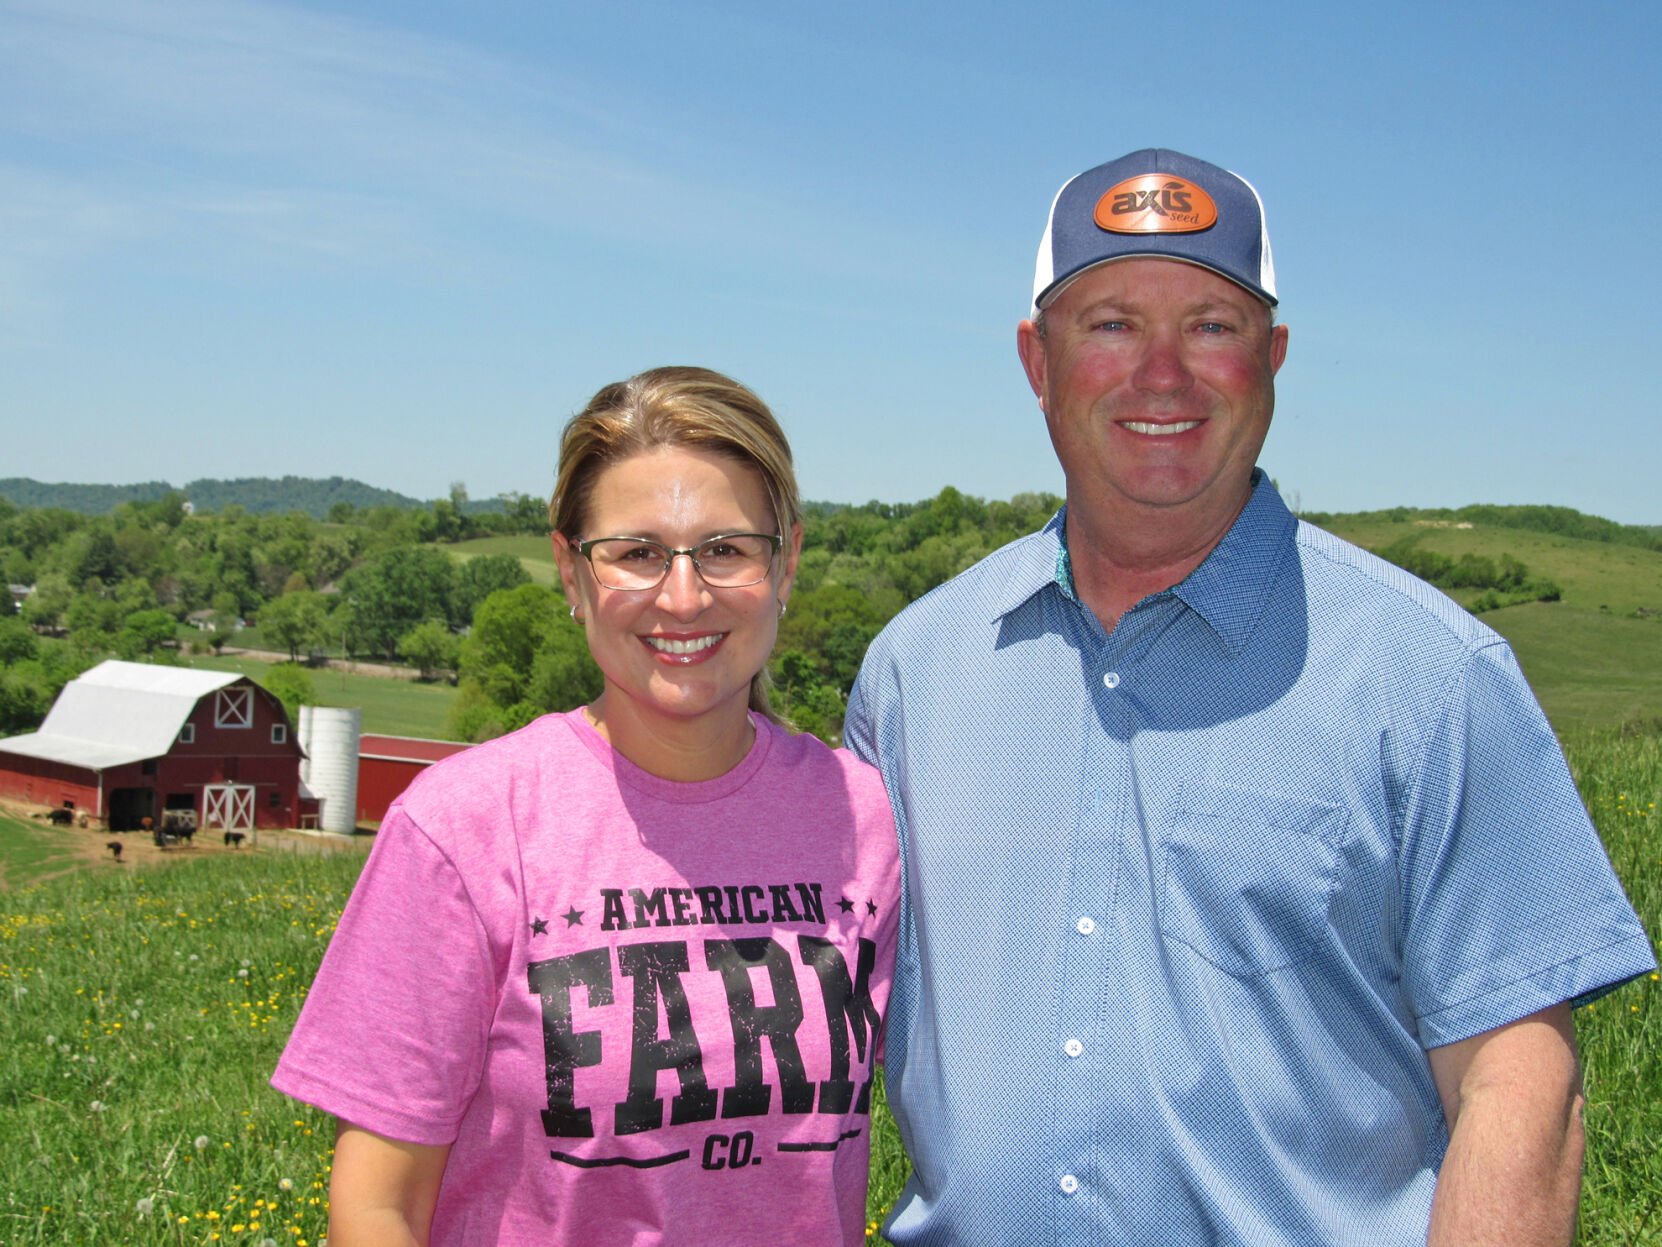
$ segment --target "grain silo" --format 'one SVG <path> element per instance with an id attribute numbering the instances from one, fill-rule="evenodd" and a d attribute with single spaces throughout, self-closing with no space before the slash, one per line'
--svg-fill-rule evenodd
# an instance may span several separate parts
<path id="1" fill-rule="evenodd" d="M 356 828 L 357 773 L 361 717 L 360 709 L 301 705 L 299 713 L 299 736 L 306 755 L 301 764 L 301 780 L 320 801 L 319 822 L 324 831 L 351 836 Z"/>

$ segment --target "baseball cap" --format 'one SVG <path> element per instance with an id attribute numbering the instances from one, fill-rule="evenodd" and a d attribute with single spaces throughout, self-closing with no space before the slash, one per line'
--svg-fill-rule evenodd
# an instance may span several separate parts
<path id="1" fill-rule="evenodd" d="M 1253 187 L 1238 175 L 1204 161 L 1169 149 L 1144 149 L 1092 169 L 1066 182 L 1055 196 L 1038 254 L 1033 301 L 1035 314 L 1079 274 L 1104 262 L 1133 257 L 1159 257 L 1189 262 L 1214 271 L 1273 306 L 1278 302 L 1262 201 Z"/>

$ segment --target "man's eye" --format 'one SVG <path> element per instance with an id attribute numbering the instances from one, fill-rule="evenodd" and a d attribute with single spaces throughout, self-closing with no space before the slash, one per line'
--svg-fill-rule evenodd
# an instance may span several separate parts
<path id="1" fill-rule="evenodd" d="M 1108 320 L 1095 323 L 1093 328 L 1103 331 L 1116 332 L 1123 331 L 1128 328 L 1126 322 L 1119 320 Z"/>
<path id="2" fill-rule="evenodd" d="M 1208 334 L 1222 334 L 1228 332 L 1228 326 L 1220 322 L 1211 321 L 1202 323 L 1197 327 L 1201 333 Z"/>

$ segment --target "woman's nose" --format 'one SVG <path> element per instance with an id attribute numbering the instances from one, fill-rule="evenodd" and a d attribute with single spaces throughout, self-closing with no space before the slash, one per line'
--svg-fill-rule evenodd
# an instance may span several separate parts
<path id="1" fill-rule="evenodd" d="M 702 610 L 707 603 L 708 590 L 690 554 L 678 553 L 671 556 L 670 566 L 660 587 L 659 602 L 662 609 L 671 614 L 683 618 L 695 615 Z"/>

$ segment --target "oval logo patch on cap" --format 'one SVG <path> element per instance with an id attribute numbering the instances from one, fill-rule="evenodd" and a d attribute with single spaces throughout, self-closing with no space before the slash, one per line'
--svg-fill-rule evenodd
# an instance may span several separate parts
<path id="1" fill-rule="evenodd" d="M 1217 208 L 1211 197 L 1199 186 L 1185 179 L 1163 174 L 1144 174 L 1122 181 L 1107 190 L 1096 203 L 1093 220 L 1102 229 L 1119 233 L 1176 233 L 1200 231 L 1211 227 L 1217 221 Z"/>

